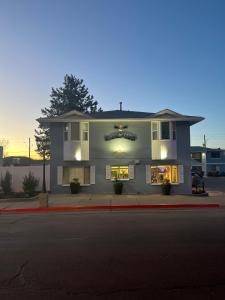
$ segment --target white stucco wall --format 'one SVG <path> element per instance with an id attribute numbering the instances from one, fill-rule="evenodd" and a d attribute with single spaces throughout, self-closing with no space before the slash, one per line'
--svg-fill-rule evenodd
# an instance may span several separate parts
<path id="1" fill-rule="evenodd" d="M 39 179 L 39 185 L 37 189 L 39 192 L 42 188 L 43 170 L 43 166 L 16 166 L 2 167 L 1 165 L 0 170 L 0 178 L 5 175 L 5 174 L 8 170 L 12 176 L 12 187 L 13 191 L 18 192 L 23 191 L 22 184 L 24 177 L 29 174 L 30 171 L 35 177 Z M 49 192 L 50 188 L 50 167 L 48 164 L 46 167 L 46 188 Z"/>

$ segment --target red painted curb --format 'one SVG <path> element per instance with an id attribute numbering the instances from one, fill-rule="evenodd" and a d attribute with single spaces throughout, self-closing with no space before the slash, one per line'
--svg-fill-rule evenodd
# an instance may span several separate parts
<path id="1" fill-rule="evenodd" d="M 87 206 L 83 206 L 69 207 L 70 206 L 63 207 L 59 207 L 37 208 L 27 208 L 5 209 L 0 209 L 0 213 L 4 213 L 33 212 L 33 213 L 38 212 L 51 212 L 70 211 L 74 211 L 95 210 L 103 210 L 124 209 L 171 209 L 176 208 L 174 209 L 183 208 L 218 208 L 221 206 L 220 205 L 216 203 L 210 203 L 208 204 L 165 204 L 135 205 L 114 205 L 108 206 L 110 205 Z"/>

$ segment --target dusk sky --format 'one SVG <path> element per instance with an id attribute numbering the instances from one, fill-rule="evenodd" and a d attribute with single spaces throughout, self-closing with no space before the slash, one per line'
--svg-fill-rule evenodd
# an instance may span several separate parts
<path id="1" fill-rule="evenodd" d="M 41 116 L 41 108 L 48 107 L 51 87 L 58 87 L 62 85 L 64 75 L 68 73 L 84 79 L 86 85 L 104 110 L 118 109 L 121 100 L 124 109 L 153 112 L 168 108 L 184 114 L 204 116 L 206 120 L 192 127 L 191 132 L 192 145 L 201 145 L 205 133 L 208 140 L 207 145 L 211 147 L 225 147 L 225 128 L 224 124 L 225 104 L 225 0 L 135 0 L 112 0 L 34 1 L 0 0 L 0 139 L 5 138 L 9 141 L 9 154 L 20 155 L 28 155 L 28 137 L 32 138 L 32 150 L 35 150 L 34 130 L 38 125 L 35 119 Z"/>

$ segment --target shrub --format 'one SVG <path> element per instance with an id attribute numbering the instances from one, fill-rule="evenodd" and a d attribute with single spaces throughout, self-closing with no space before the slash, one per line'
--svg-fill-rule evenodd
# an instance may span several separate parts
<path id="1" fill-rule="evenodd" d="M 24 193 L 28 194 L 30 196 L 34 195 L 36 189 L 39 183 L 39 180 L 33 176 L 33 175 L 30 171 L 27 177 L 27 175 L 26 175 L 23 180 L 23 187 Z"/>
<path id="2" fill-rule="evenodd" d="M 1 186 L 4 193 L 5 194 L 10 194 L 12 191 L 12 176 L 8 170 L 3 178 L 1 175 Z"/>

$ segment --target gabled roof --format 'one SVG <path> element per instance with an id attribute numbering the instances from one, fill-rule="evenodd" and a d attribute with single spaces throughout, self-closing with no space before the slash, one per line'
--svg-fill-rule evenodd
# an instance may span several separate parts
<path id="1" fill-rule="evenodd" d="M 191 116 L 183 115 L 169 109 L 165 109 L 156 113 L 144 112 L 124 110 L 116 110 L 97 112 L 88 114 L 79 112 L 74 110 L 57 117 L 49 118 L 39 118 L 38 121 L 43 124 L 58 122 L 71 122 L 75 120 L 79 120 L 86 119 L 92 121 L 97 120 L 101 121 L 114 120 L 114 121 L 118 119 L 126 121 L 127 120 L 142 121 L 149 120 L 165 120 L 180 121 L 184 121 L 189 123 L 190 126 L 201 121 L 205 119 L 198 116 Z"/>
<path id="2" fill-rule="evenodd" d="M 101 112 L 91 113 L 90 116 L 95 119 L 115 119 L 126 118 L 124 119 L 131 118 L 145 118 L 151 115 L 155 115 L 153 113 L 134 111 L 116 110 L 110 110 L 112 111 L 105 111 Z"/>
<path id="3" fill-rule="evenodd" d="M 60 116 L 61 118 L 70 117 L 74 117 L 72 116 L 77 117 L 89 118 L 90 115 L 88 115 L 84 113 L 80 112 L 76 110 L 72 110 L 72 111 L 65 113 Z"/>
<path id="4" fill-rule="evenodd" d="M 175 116 L 179 117 L 177 116 L 181 117 L 182 115 L 172 110 L 168 109 L 163 109 L 165 110 L 162 110 L 154 114 L 155 116 L 166 115 Z"/>

